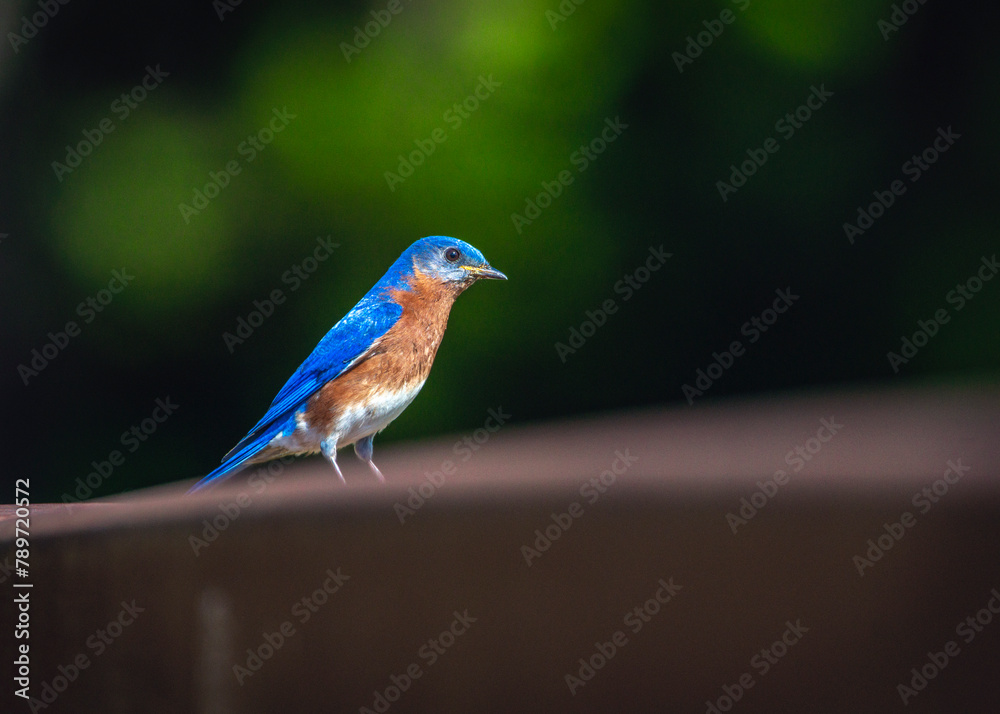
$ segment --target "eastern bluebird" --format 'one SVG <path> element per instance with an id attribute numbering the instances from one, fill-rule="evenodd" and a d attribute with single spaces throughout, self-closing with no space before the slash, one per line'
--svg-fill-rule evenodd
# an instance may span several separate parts
<path id="1" fill-rule="evenodd" d="M 266 414 L 224 458 L 221 465 L 198 482 L 189 492 L 194 492 L 249 465 L 289 455 L 322 452 L 343 482 L 344 478 L 336 461 L 337 449 L 353 444 L 358 457 L 366 462 L 381 482 L 385 479 L 372 461 L 373 437 L 399 415 L 417 395 L 426 380 L 446 328 L 449 313 L 455 298 L 479 278 L 507 279 L 504 274 L 492 268 L 478 249 L 460 240 L 439 235 L 419 239 L 405 250 L 373 288 L 328 332 L 276 396 Z"/>

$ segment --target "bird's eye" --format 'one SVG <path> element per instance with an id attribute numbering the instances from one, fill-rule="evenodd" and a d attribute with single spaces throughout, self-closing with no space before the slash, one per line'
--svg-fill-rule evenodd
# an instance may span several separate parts
<path id="1" fill-rule="evenodd" d="M 444 252 L 444 256 L 447 261 L 453 263 L 459 260 L 461 256 L 461 252 L 457 248 L 451 247 Z"/>

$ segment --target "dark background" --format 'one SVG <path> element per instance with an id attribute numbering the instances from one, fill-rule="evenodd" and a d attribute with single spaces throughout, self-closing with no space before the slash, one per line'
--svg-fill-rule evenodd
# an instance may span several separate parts
<path id="1" fill-rule="evenodd" d="M 546 16 L 558 3 L 409 3 L 348 63 L 340 47 L 386 3 L 242 3 L 220 17 L 211 3 L 89 3 L 73 0 L 15 51 L 9 39 L 40 6 L 20 1 L 0 8 L 0 287 L 6 478 L 33 475 L 32 501 L 59 500 L 115 449 L 125 458 L 93 491 L 94 497 L 204 474 L 249 429 L 299 362 L 415 238 L 451 234 L 475 244 L 511 281 L 477 285 L 458 301 L 432 377 L 415 403 L 377 440 L 378 444 L 482 427 L 487 408 L 501 406 L 518 423 L 628 407 L 686 403 L 680 389 L 735 339 L 747 350 L 696 402 L 782 390 L 997 381 L 1000 285 L 992 281 L 959 312 L 944 296 L 996 251 L 998 60 L 995 7 L 969 3 L 928 2 L 885 40 L 878 24 L 894 11 L 889 3 L 722 3 L 585 2 L 553 30 Z M 885 356 L 942 307 L 952 319 L 896 374 Z M 852 246 L 842 226 L 899 178 L 907 191 Z M 516 232 L 510 216 L 565 169 L 576 178 L 533 223 Z M 715 184 L 772 136 L 781 148 L 725 202 Z M 608 298 L 618 310 L 564 364 L 554 347 Z M 178 208 L 234 158 L 243 168 L 206 208 L 186 223 Z M 384 174 L 440 126 L 448 136 L 406 181 L 389 190 Z M 962 137 L 913 184 L 901 166 L 949 126 Z M 288 298 L 232 352 L 222 339 L 276 287 Z M 740 330 L 786 287 L 801 298 L 753 345 Z M 659 245 L 674 255 L 629 301 L 614 285 Z M 728 7 L 736 19 L 680 73 L 672 56 Z M 582 173 L 570 156 L 616 116 L 629 127 Z M 53 166 L 106 117 L 116 126 L 78 167 L 58 180 Z M 285 107 L 297 117 L 250 163 L 236 148 Z M 167 396 L 179 408 L 131 453 L 120 438 Z M 320 235 L 341 246 L 294 292 L 281 276 L 311 254 Z M 88 324 L 76 309 L 123 269 L 136 279 Z M 149 64 L 170 74 L 124 120 L 111 104 L 141 81 Z M 813 85 L 834 93 L 790 139 L 774 124 L 805 101 Z M 72 319 L 82 328 L 36 377 L 18 373 Z M 501 83 L 457 129 L 444 114 L 474 91 L 482 75 Z"/>

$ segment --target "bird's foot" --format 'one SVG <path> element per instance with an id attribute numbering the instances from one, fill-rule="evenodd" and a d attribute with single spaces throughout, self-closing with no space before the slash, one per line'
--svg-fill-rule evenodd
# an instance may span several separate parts
<path id="1" fill-rule="evenodd" d="M 338 465 L 335 460 L 331 461 L 332 465 L 335 470 L 337 475 L 342 483 L 346 485 L 346 481 Z"/>
<path id="2" fill-rule="evenodd" d="M 346 481 L 336 461 L 336 453 L 337 449 L 336 440 L 331 438 L 324 440 L 321 444 L 321 452 L 333 467 L 341 482 L 346 485 Z"/>

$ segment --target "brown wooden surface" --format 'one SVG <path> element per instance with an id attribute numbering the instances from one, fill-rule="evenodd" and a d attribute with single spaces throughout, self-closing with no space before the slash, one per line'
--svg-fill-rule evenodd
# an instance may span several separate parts
<path id="1" fill-rule="evenodd" d="M 1000 697 L 1000 613 L 967 644 L 955 631 L 961 621 L 985 607 L 1000 584 L 1000 392 L 993 388 L 825 393 L 596 417 L 562 424 L 518 426 L 516 414 L 464 463 L 453 449 L 466 433 L 415 445 L 376 449 L 376 460 L 390 482 L 381 487 L 348 451 L 341 458 L 349 485 L 341 487 L 321 459 L 297 463 L 260 491 L 243 477 L 196 497 L 183 494 L 194 479 L 101 502 L 34 510 L 31 523 L 32 692 L 36 696 L 82 654 L 89 663 L 45 711 L 158 712 L 358 712 L 415 664 L 422 673 L 387 711 L 704 711 L 746 672 L 754 680 L 730 711 L 883 712 L 992 711 Z M 896 688 L 953 639 L 961 651 L 904 707 Z M 734 535 L 725 517 L 781 468 L 789 481 Z M 852 560 L 907 510 L 916 523 L 861 577 Z M 628 641 L 573 695 L 565 679 L 620 629 Z M 395 507 L 447 459 L 457 468 L 403 524 Z M 815 435 L 824 417 L 844 425 L 797 473 L 785 461 L 786 453 Z M 239 683 L 234 669 L 287 621 L 294 631 L 256 673 Z M 521 549 L 575 503 L 579 516 L 529 567 Z M 798 621 L 809 630 L 763 675 L 750 659 Z M 970 469 L 924 514 L 911 501 L 958 459 Z M 623 617 L 655 594 L 660 578 L 681 588 L 635 633 Z M 465 610 L 475 620 L 433 664 L 418 652 Z M 627 451 L 637 459 L 593 504 L 579 490 Z M 349 578 L 303 623 L 303 604 L 338 567 Z M 100 633 L 132 600 L 142 611 L 99 653 Z M 190 540 L 215 518 L 229 525 L 195 555 Z M 2 519 L 3 556 L 11 564 L 13 520 Z M 11 622 L 12 575 L 3 570 L 5 622 Z M 5 634 L 3 660 L 13 656 L 12 636 Z"/>

